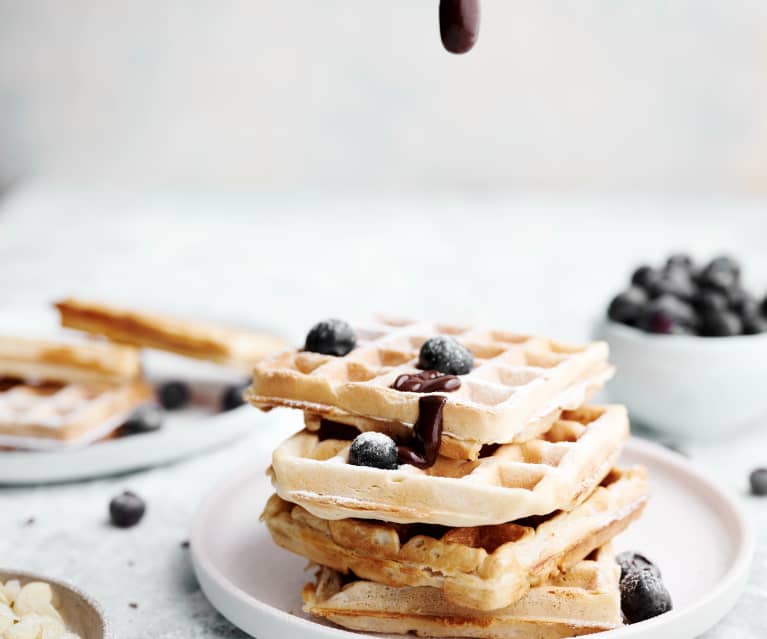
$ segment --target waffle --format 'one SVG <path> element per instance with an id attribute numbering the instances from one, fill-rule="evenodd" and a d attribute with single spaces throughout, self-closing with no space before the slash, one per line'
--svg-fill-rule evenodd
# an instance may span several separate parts
<path id="1" fill-rule="evenodd" d="M 285 347 L 285 343 L 279 338 L 266 333 L 249 331 L 194 321 L 190 321 L 158 314 L 141 312 L 78 299 L 68 299 L 55 304 L 59 312 L 62 326 L 105 337 L 113 341 L 134 346 L 162 350 L 198 359 L 211 361 L 250 373 L 253 365 L 267 354 Z"/>
<path id="2" fill-rule="evenodd" d="M 140 374 L 140 361 L 138 351 L 129 347 L 106 344 L 90 343 L 70 343 L 6 336 L 0 336 L 0 377 L 26 379 L 38 381 L 50 381 L 74 383 L 114 383 L 137 378 Z"/>
<path id="3" fill-rule="evenodd" d="M 390 320 L 381 320 L 375 324 L 356 328 L 359 345 L 346 356 L 338 357 L 302 351 L 284 351 L 262 361 L 255 367 L 253 385 L 246 395 L 250 402 L 263 409 L 285 406 L 324 416 L 332 413 L 334 421 L 342 421 L 343 414 L 411 425 L 418 419 L 420 393 L 393 390 L 391 386 L 399 375 L 416 373 L 419 350 L 425 340 L 436 335 L 450 335 L 466 346 L 474 355 L 475 365 L 469 374 L 461 376 L 461 389 L 444 395 L 448 398 L 443 413 L 444 433 L 456 439 L 482 443 L 505 443 L 535 437 L 545 426 L 535 424 L 562 409 L 573 409 L 583 404 L 591 391 L 602 386 L 613 372 L 607 363 L 608 346 L 601 342 L 580 346 L 567 345 L 548 339 L 505 332 L 440 324 Z"/>
<path id="4" fill-rule="evenodd" d="M 417 525 L 400 525 L 354 519 L 328 521 L 317 518 L 301 508 L 274 496 L 270 499 L 262 516 L 277 544 L 318 564 L 390 586 L 426 586 L 441 589 L 447 601 L 473 609 L 492 610 L 506 607 L 523 597 L 530 587 L 539 585 L 557 572 L 567 571 L 597 548 L 608 542 L 640 516 L 649 495 L 644 468 L 612 471 L 589 498 L 571 512 L 558 511 L 552 515 L 493 526 L 458 528 Z"/>
<path id="5" fill-rule="evenodd" d="M 342 575 L 328 568 L 320 568 L 315 583 L 308 584 L 303 588 L 304 611 L 352 630 L 381 633 L 402 634 L 412 633 L 424 637 L 470 637 L 486 639 L 560 639 L 610 630 L 622 626 L 619 585 L 620 570 L 609 545 L 603 547 L 565 573 L 556 575 L 548 582 L 532 589 L 519 601 L 506 608 L 491 612 L 484 612 L 457 606 L 445 598 L 440 590 L 427 587 L 393 587 L 363 580 L 355 580 L 345 583 Z"/>
<path id="6" fill-rule="evenodd" d="M 544 515 L 559 509 L 570 510 L 586 498 L 614 466 L 629 430 L 626 409 L 621 406 L 591 406 L 566 412 L 538 439 L 518 444 L 506 444 L 486 449 L 484 455 L 474 462 L 439 457 L 432 467 L 422 470 L 410 465 L 402 465 L 395 471 L 347 464 L 350 440 L 320 439 L 319 434 L 304 430 L 291 437 L 274 451 L 270 471 L 276 491 L 284 500 L 300 505 L 321 519 L 364 518 L 400 523 L 425 523 L 459 527 L 501 524 L 533 515 Z"/>
<path id="7" fill-rule="evenodd" d="M 139 405 L 149 400 L 151 396 L 151 389 L 140 379 L 119 385 L 45 384 L 35 384 L 6 379 L 0 381 L 0 435 L 4 444 L 23 446 L 24 440 L 41 439 L 63 442 L 74 442 L 93 435 L 93 439 L 99 438 L 120 425 L 126 416 Z"/>

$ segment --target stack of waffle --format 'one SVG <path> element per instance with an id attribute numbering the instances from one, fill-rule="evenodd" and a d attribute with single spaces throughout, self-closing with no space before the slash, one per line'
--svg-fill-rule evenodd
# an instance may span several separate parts
<path id="1" fill-rule="evenodd" d="M 615 467 L 630 428 L 624 407 L 587 405 L 588 397 L 612 375 L 604 343 L 573 346 L 542 338 L 441 324 L 383 320 L 356 330 L 357 346 L 342 357 L 296 350 L 283 352 L 258 363 L 247 398 L 259 408 L 290 407 L 304 411 L 304 428 L 275 450 L 270 471 L 275 490 L 262 515 L 276 543 L 318 565 L 317 581 L 305 587 L 303 594 L 306 612 L 354 630 L 436 636 L 559 638 L 599 632 L 621 625 L 619 574 L 609 542 L 641 514 L 649 494 L 644 469 Z M 449 336 L 470 350 L 474 360 L 471 371 L 431 393 L 440 383 L 404 384 L 403 380 L 455 379 L 418 370 L 419 348 L 433 336 Z M 400 444 L 400 462 L 391 469 L 349 464 L 351 443 L 364 431 L 382 432 Z"/>
<path id="2" fill-rule="evenodd" d="M 138 351 L 132 348 L 105 343 L 73 343 L 15 337 L 0 337 L 0 446 L 8 448 L 56 448 L 72 442 L 85 443 L 99 439 L 114 431 L 137 406 L 149 400 L 152 391 L 142 376 Z"/>
<path id="3" fill-rule="evenodd" d="M 154 400 L 154 390 L 145 377 L 141 364 L 142 349 L 157 349 L 200 360 L 209 361 L 237 372 L 249 371 L 261 357 L 285 346 L 282 340 L 269 334 L 129 309 L 81 299 L 67 299 L 56 304 L 62 327 L 80 331 L 91 339 L 75 341 L 56 341 L 0 335 L 0 449 L 51 449 L 84 445 L 116 435 L 117 430 L 140 405 Z"/>

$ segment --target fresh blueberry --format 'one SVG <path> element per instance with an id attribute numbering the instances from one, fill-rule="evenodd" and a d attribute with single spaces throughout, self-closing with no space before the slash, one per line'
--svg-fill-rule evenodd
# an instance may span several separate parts
<path id="1" fill-rule="evenodd" d="M 701 334 L 707 337 L 726 337 L 739 335 L 743 333 L 744 326 L 742 320 L 735 313 L 728 311 L 709 311 L 704 314 L 702 319 Z"/>
<path id="2" fill-rule="evenodd" d="M 727 295 L 719 291 L 708 288 L 701 288 L 698 292 L 693 301 L 695 308 L 702 312 L 709 311 L 720 311 L 727 310 L 729 306 L 729 301 Z"/>
<path id="3" fill-rule="evenodd" d="M 649 567 L 636 572 L 630 573 L 620 581 L 622 611 L 629 623 L 634 623 L 655 617 L 671 610 L 673 606 L 670 595 L 658 575 Z"/>
<path id="4" fill-rule="evenodd" d="M 639 319 L 639 327 L 646 331 L 659 334 L 687 334 L 692 332 L 697 323 L 697 316 L 690 305 L 671 295 L 664 295 L 646 304 Z"/>
<path id="5" fill-rule="evenodd" d="M 636 286 L 631 286 L 625 291 L 617 295 L 610 304 L 608 310 L 608 317 L 616 322 L 632 325 L 636 324 L 643 308 L 649 299 L 644 289 Z"/>
<path id="6" fill-rule="evenodd" d="M 623 579 L 628 575 L 644 569 L 650 569 L 659 579 L 661 575 L 659 568 L 651 561 L 642 554 L 632 551 L 626 551 L 617 555 L 616 560 L 621 568 L 621 579 Z"/>
<path id="7" fill-rule="evenodd" d="M 473 355 L 467 348 L 451 337 L 443 336 L 435 336 L 425 341 L 421 347 L 419 357 L 418 368 L 425 370 L 435 370 L 447 375 L 460 375 L 467 374 L 473 366 Z"/>
<path id="8" fill-rule="evenodd" d="M 183 408 L 189 403 L 191 394 L 189 387 L 186 383 L 179 381 L 172 381 L 162 384 L 158 389 L 158 398 L 162 406 L 167 410 L 177 410 Z"/>
<path id="9" fill-rule="evenodd" d="M 679 254 L 674 254 L 669 257 L 666 263 L 666 269 L 682 269 L 688 272 L 692 272 L 694 268 L 694 261 L 688 254 L 678 253 Z"/>
<path id="10" fill-rule="evenodd" d="M 767 318 L 761 315 L 754 316 L 748 317 L 743 320 L 743 333 L 747 335 L 755 335 L 765 333 L 767 333 Z"/>
<path id="11" fill-rule="evenodd" d="M 357 339 L 354 329 L 345 321 L 338 319 L 328 319 L 315 324 L 307 335 L 304 350 L 317 353 L 336 356 L 344 356 L 355 348 Z"/>
<path id="12" fill-rule="evenodd" d="M 767 495 L 767 468 L 757 468 L 750 475 L 751 494 L 758 496 L 763 496 Z"/>
<path id="13" fill-rule="evenodd" d="M 665 269 L 648 287 L 648 291 L 652 297 L 659 297 L 663 295 L 672 295 L 681 299 L 689 301 L 693 299 L 697 292 L 697 288 L 688 271 L 677 268 Z"/>
<path id="14" fill-rule="evenodd" d="M 632 275 L 631 280 L 632 285 L 640 287 L 647 291 L 650 290 L 661 276 L 661 272 L 648 265 L 643 265 L 636 269 Z"/>
<path id="15" fill-rule="evenodd" d="M 131 434 L 146 433 L 156 431 L 162 428 L 164 420 L 164 412 L 160 407 L 152 405 L 146 405 L 135 410 L 128 419 L 123 426 L 124 431 Z"/>
<path id="16" fill-rule="evenodd" d="M 230 411 L 244 404 L 244 400 L 243 395 L 245 391 L 249 386 L 248 382 L 232 385 L 226 388 L 222 396 L 221 403 L 221 411 Z"/>
<path id="17" fill-rule="evenodd" d="M 352 442 L 349 452 L 348 463 L 357 466 L 365 466 L 389 470 L 395 470 L 398 466 L 398 453 L 397 446 L 393 439 L 384 433 L 371 431 L 359 434 Z"/>
<path id="18" fill-rule="evenodd" d="M 711 261 L 703 270 L 700 275 L 700 281 L 701 285 L 723 291 L 728 291 L 739 284 L 740 280 L 740 265 L 729 257 L 719 257 Z"/>
<path id="19" fill-rule="evenodd" d="M 113 525 L 120 528 L 125 528 L 134 526 L 139 523 L 146 511 L 146 503 L 138 496 L 131 491 L 126 491 L 111 500 L 109 506 L 110 518 Z"/>
<path id="20" fill-rule="evenodd" d="M 744 290 L 737 287 L 730 290 L 729 300 L 731 309 L 740 315 L 742 319 L 759 316 L 761 312 L 759 302 L 750 294 Z"/>

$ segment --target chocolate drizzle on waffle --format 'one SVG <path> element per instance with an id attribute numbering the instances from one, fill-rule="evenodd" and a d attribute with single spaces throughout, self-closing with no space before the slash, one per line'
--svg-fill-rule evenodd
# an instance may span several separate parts
<path id="1" fill-rule="evenodd" d="M 410 464 L 422 469 L 430 467 L 436 462 L 439 452 L 443 427 L 442 412 L 447 399 L 440 395 L 429 395 L 419 398 L 419 416 L 413 428 L 413 439 L 410 444 L 398 446 L 398 456 L 400 464 Z"/>
<path id="2" fill-rule="evenodd" d="M 427 370 L 419 373 L 411 374 L 403 374 L 397 377 L 391 388 L 399 391 L 408 392 L 428 393 L 435 392 L 452 392 L 458 390 L 461 386 L 460 378 L 454 375 L 443 374 L 436 370 Z"/>

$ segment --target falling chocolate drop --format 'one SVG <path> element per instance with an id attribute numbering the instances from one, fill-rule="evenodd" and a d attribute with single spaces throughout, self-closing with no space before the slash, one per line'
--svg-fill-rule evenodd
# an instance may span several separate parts
<path id="1" fill-rule="evenodd" d="M 479 0 L 440 0 L 439 11 L 440 33 L 443 45 L 447 51 L 456 54 L 462 54 L 471 50 L 478 38 L 480 14 Z"/>

